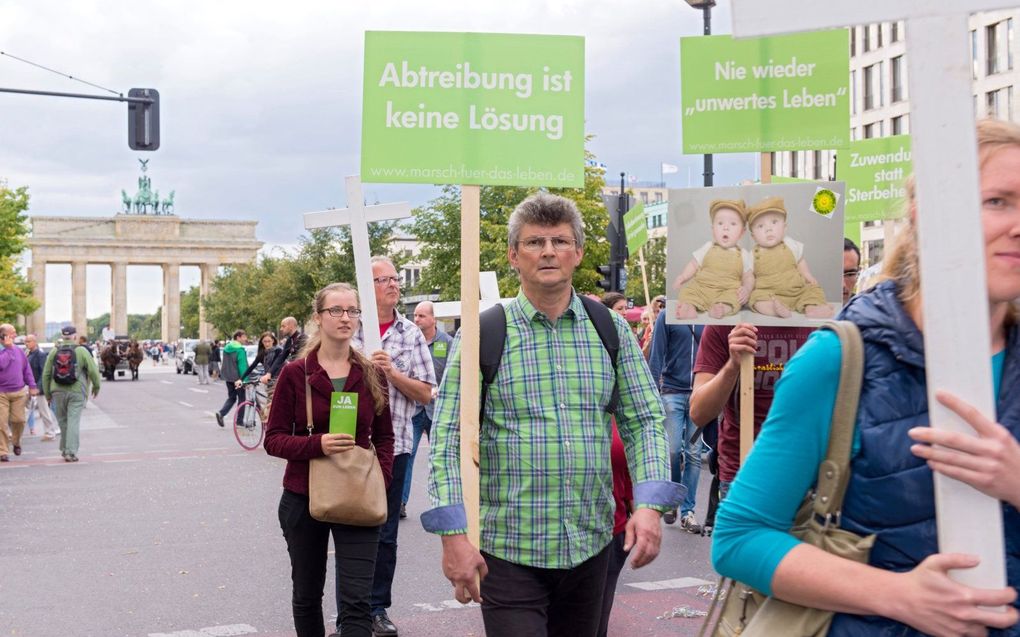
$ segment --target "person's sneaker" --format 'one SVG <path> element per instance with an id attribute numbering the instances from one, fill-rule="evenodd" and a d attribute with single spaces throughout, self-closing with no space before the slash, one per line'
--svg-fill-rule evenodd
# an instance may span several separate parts
<path id="1" fill-rule="evenodd" d="M 16 456 L 20 456 L 22 452 L 22 449 L 20 445 L 13 445 L 13 451 Z"/>
<path id="2" fill-rule="evenodd" d="M 0 462 L 9 462 L 9 457 L 6 455 L 0 455 Z"/>
<path id="3" fill-rule="evenodd" d="M 406 507 L 406 503 L 402 503 L 400 509 L 399 514 L 399 518 L 401 519 L 405 519 L 409 516 L 407 516 Z"/>
<path id="4" fill-rule="evenodd" d="M 72 462 L 78 462 L 79 458 L 74 454 L 70 454 L 67 458 L 67 461 Z"/>
<path id="5" fill-rule="evenodd" d="M 397 637 L 398 633 L 396 626 L 392 622 L 385 613 L 374 615 L 372 619 L 372 631 L 374 637 Z"/>
<path id="6" fill-rule="evenodd" d="M 667 512 L 663 515 L 663 520 L 667 525 L 671 525 L 675 523 L 677 518 L 677 512 L 675 509 Z"/>
<path id="7" fill-rule="evenodd" d="M 713 526 L 711 525 L 707 525 L 707 524 L 703 526 L 702 531 L 702 535 L 706 537 L 711 537 L 713 532 Z"/>
<path id="8" fill-rule="evenodd" d="M 689 511 L 681 517 L 681 527 L 690 533 L 695 534 L 701 534 L 702 530 L 701 525 L 697 523 L 695 515 L 693 511 Z"/>
<path id="9" fill-rule="evenodd" d="M 225 427 L 225 425 L 224 418 L 222 414 L 216 411 L 215 415 L 217 422 L 220 427 Z"/>

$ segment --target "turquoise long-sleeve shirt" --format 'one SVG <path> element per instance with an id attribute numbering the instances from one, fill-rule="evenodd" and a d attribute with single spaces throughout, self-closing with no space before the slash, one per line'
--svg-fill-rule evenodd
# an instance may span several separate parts
<path id="1" fill-rule="evenodd" d="M 774 401 L 755 444 L 718 511 L 712 549 L 713 566 L 719 573 L 745 583 L 770 596 L 773 573 L 787 553 L 800 542 L 789 533 L 796 513 L 807 491 L 814 486 L 818 468 L 827 451 L 832 413 L 840 377 L 841 349 L 837 334 L 826 329 L 815 332 L 789 362 L 777 385 Z M 994 389 L 996 397 L 999 392 L 1005 356 L 1004 350 L 992 358 Z M 855 429 L 852 457 L 859 453 L 859 435 Z"/>

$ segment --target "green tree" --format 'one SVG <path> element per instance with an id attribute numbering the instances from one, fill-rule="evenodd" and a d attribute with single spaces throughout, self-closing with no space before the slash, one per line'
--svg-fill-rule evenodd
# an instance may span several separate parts
<path id="1" fill-rule="evenodd" d="M 461 263 L 460 256 L 460 188 L 445 185 L 441 195 L 416 211 L 408 230 L 419 240 L 422 260 L 428 263 L 417 288 L 418 293 L 438 293 L 440 300 L 459 300 Z M 516 205 L 538 190 L 534 188 L 499 186 L 483 186 L 480 190 L 480 270 L 497 272 L 501 296 L 510 296 L 517 292 L 519 281 L 506 259 L 509 217 Z M 586 165 L 584 187 L 552 189 L 548 191 L 576 201 L 581 215 L 586 239 L 584 256 L 573 277 L 574 286 L 580 293 L 597 291 L 598 274 L 594 267 L 606 261 L 609 247 L 605 235 L 608 215 L 602 202 L 601 191 L 604 185 L 604 170 Z"/>
<path id="2" fill-rule="evenodd" d="M 0 180 L 0 322 L 13 323 L 19 315 L 25 316 L 38 309 L 39 303 L 32 297 L 32 286 L 18 270 L 17 258 L 26 246 L 26 240 L 29 230 L 27 211 L 29 204 L 27 188 L 10 189 L 4 181 Z"/>
<path id="3" fill-rule="evenodd" d="M 228 336 L 239 327 L 257 335 L 263 331 L 274 331 L 283 317 L 292 315 L 302 324 L 310 318 L 315 293 L 329 283 L 341 281 L 355 283 L 353 248 L 348 227 L 317 229 L 301 237 L 301 247 L 296 255 L 263 256 L 253 263 L 228 267 L 214 279 L 211 292 L 205 300 L 207 319 L 222 336 Z M 396 222 L 369 224 L 369 241 L 372 254 L 389 255 L 399 270 L 402 255 L 390 254 L 389 246 Z"/>
<path id="4" fill-rule="evenodd" d="M 649 292 L 649 299 L 661 294 L 666 294 L 665 278 L 666 256 L 666 237 L 661 237 L 650 238 L 644 247 L 645 267 L 648 280 Z M 629 257 L 627 264 L 628 279 L 626 292 L 627 296 L 634 298 L 637 305 L 643 305 L 645 301 L 639 256 L 636 252 Z"/>
<path id="5" fill-rule="evenodd" d="M 181 323 L 182 327 L 181 338 L 198 338 L 199 330 L 199 301 L 200 291 L 198 286 L 193 286 L 188 290 L 181 293 L 180 308 Z"/>

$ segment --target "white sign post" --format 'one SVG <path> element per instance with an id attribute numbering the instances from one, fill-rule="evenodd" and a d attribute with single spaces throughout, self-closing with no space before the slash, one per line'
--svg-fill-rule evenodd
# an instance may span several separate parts
<path id="1" fill-rule="evenodd" d="M 911 117 L 917 189 L 919 242 L 921 254 L 926 371 L 930 420 L 933 427 L 974 434 L 969 425 L 934 399 L 935 389 L 950 389 L 990 418 L 996 413 L 987 347 L 959 347 L 961 335 L 977 345 L 990 342 L 980 209 L 979 178 L 975 137 L 968 18 L 971 12 L 1015 6 L 1015 0 L 828 0 L 733 0 L 733 32 L 736 37 L 759 36 L 905 19 L 912 109 Z M 990 588 L 1006 586 L 1001 503 L 964 484 L 936 473 L 935 482 L 939 551 L 977 554 L 981 559 L 979 567 L 953 572 L 954 578 L 970 586 Z"/>
<path id="2" fill-rule="evenodd" d="M 304 215 L 304 227 L 309 230 L 349 225 L 352 238 L 354 260 L 358 291 L 363 312 L 361 317 L 364 351 L 370 353 L 382 348 L 373 279 L 368 231 L 368 223 L 411 217 L 411 206 L 405 202 L 365 206 L 362 194 L 361 183 L 358 176 L 348 176 L 345 181 L 348 208 L 306 213 Z"/>

